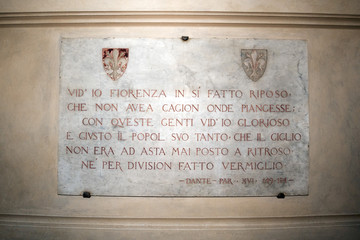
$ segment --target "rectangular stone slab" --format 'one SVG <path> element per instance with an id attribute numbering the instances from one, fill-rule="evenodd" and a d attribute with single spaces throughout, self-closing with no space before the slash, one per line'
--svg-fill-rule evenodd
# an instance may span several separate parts
<path id="1" fill-rule="evenodd" d="M 61 39 L 58 165 L 58 194 L 71 195 L 80 195 L 84 192 L 89 192 L 93 195 L 122 196 L 162 196 L 185 197 L 252 196 L 301 195 L 308 195 L 309 141 L 307 43 L 302 40 L 209 39 L 146 39 L 110 38 L 96 39 L 84 38 L 72 39 Z"/>

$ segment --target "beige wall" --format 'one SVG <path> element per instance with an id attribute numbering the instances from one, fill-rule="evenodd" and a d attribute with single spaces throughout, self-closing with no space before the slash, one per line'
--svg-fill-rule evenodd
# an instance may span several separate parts
<path id="1" fill-rule="evenodd" d="M 0 239 L 117 239 L 263 239 L 355 239 L 360 236 L 360 106 L 360 2 L 356 0 L 350 1 L 264 1 L 237 1 L 233 0 L 219 1 L 111 1 L 100 5 L 95 1 L 0 1 L 0 226 Z M 309 196 L 287 197 L 281 200 L 273 197 L 187 198 L 95 197 L 85 199 L 81 197 L 57 195 L 57 149 L 59 82 L 59 41 L 61 37 L 126 37 L 177 38 L 183 35 L 198 38 L 252 38 L 275 39 L 306 39 L 308 43 L 310 134 L 310 161 Z M 69 12 L 82 10 L 106 12 Z"/>

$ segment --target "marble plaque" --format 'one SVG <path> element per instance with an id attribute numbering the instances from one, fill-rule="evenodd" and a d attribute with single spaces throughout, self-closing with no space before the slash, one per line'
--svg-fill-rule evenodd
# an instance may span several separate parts
<path id="1" fill-rule="evenodd" d="M 176 197 L 197 196 L 276 196 L 280 193 L 287 195 L 308 195 L 309 141 L 307 43 L 302 40 L 209 39 L 143 39 L 113 38 L 95 39 L 85 38 L 71 39 L 61 39 L 58 165 L 58 193 L 66 195 L 80 195 L 84 192 L 89 192 L 93 195 L 122 196 L 172 196 Z"/>

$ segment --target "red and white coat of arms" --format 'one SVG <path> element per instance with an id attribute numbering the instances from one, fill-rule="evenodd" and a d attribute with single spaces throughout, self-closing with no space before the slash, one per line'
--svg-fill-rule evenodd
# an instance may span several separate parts
<path id="1" fill-rule="evenodd" d="M 125 73 L 127 66 L 129 58 L 129 49 L 127 48 L 103 48 L 102 51 L 102 60 L 104 69 L 108 76 L 114 81 L 118 79 Z"/>
<path id="2" fill-rule="evenodd" d="M 251 80 L 255 82 L 259 80 L 263 75 L 265 71 L 267 63 L 267 50 L 265 49 L 243 49 L 242 48 L 241 53 L 242 66 L 246 74 Z"/>

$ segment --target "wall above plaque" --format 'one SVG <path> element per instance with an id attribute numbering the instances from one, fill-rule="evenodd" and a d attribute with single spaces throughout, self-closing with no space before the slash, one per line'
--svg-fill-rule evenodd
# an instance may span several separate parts
<path id="1" fill-rule="evenodd" d="M 308 195 L 309 141 L 307 50 L 306 41 L 300 40 L 209 39 L 139 39 L 116 38 L 96 39 L 74 39 L 62 39 L 61 45 L 59 131 L 58 168 L 58 193 L 66 195 L 81 195 L 84 191 L 96 195 L 121 196 L 172 196 L 176 197 L 201 196 L 276 196 L 280 193 L 287 195 Z"/>

